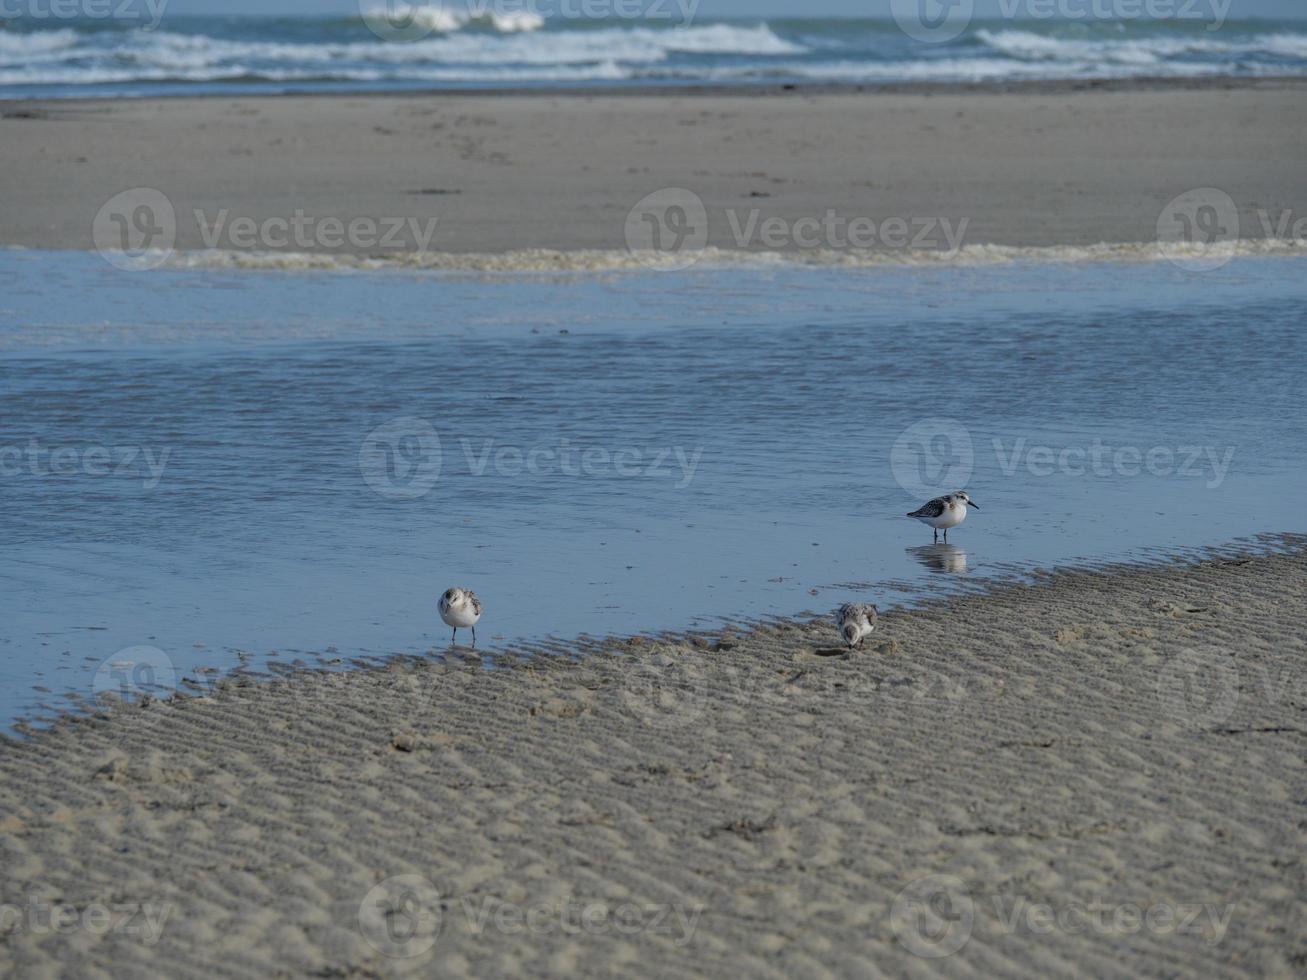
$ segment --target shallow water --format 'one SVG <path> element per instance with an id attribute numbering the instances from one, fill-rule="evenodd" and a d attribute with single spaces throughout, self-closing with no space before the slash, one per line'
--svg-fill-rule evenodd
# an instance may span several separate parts
<path id="1" fill-rule="evenodd" d="M 181 677 L 248 664 L 334 661 L 445 648 L 450 640 L 434 609 L 438 592 L 452 583 L 474 587 L 487 605 L 479 644 L 656 630 L 829 609 L 852 597 L 892 604 L 1017 568 L 1140 557 L 1267 532 L 1307 530 L 1298 501 L 1305 478 L 1307 357 L 1298 338 L 1307 305 L 1302 259 L 1244 259 L 1200 276 L 1165 263 L 1021 265 L 916 269 L 723 269 L 602 276 L 471 277 L 432 273 L 118 272 L 94 255 L 0 251 L 0 532 L 6 545 L 0 606 L 0 721 L 46 712 L 107 686 L 101 665 L 138 661 L 126 648 L 152 646 Z M 927 528 L 902 516 L 931 495 L 964 484 L 981 507 L 937 549 Z"/>

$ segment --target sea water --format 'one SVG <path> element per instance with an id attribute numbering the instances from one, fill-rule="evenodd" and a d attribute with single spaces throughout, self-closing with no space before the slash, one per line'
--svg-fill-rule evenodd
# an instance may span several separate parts
<path id="1" fill-rule="evenodd" d="M 716 627 L 728 622 L 825 613 L 850 598 L 890 605 L 1039 566 L 1149 558 L 1262 534 L 1307 531 L 1301 499 L 1307 473 L 1307 354 L 1300 340 L 1307 296 L 1303 259 L 1248 257 L 1200 274 L 1166 263 L 1032 263 L 920 268 L 701 268 L 671 273 L 466 275 L 408 271 L 281 272 L 167 268 L 130 275 L 89 254 L 0 250 L 0 723 L 45 715 L 91 697 L 144 647 L 183 683 L 278 663 L 338 666 L 397 653 L 426 655 L 449 647 L 435 601 L 452 584 L 476 589 L 487 608 L 477 636 L 483 650 L 554 638 Z M 930 529 L 904 516 L 931 496 L 964 486 L 981 507 L 936 547 Z"/>
<path id="2" fill-rule="evenodd" d="M 572 9 L 619 12 L 631 5 L 540 0 L 473 0 L 471 18 L 438 0 L 407 6 L 384 0 L 348 17 L 198 17 L 176 14 L 158 0 L 104 4 L 101 17 L 72 20 L 55 15 L 57 4 L 16 2 L 9 23 L 0 23 L 0 98 L 390 91 L 417 89 L 571 87 L 917 82 L 1006 82 L 1027 79 L 1086 79 L 1301 75 L 1307 72 L 1307 34 L 1302 21 L 1237 20 L 1217 3 L 1173 4 L 1173 18 L 1104 19 L 1089 3 L 1069 5 L 1070 19 L 1047 18 L 1026 4 L 1012 8 L 1029 16 L 986 21 L 967 17 L 969 5 L 953 5 L 942 33 L 907 20 L 830 18 L 725 20 L 699 15 L 697 3 L 687 0 L 635 4 L 639 18 L 551 16 Z"/>

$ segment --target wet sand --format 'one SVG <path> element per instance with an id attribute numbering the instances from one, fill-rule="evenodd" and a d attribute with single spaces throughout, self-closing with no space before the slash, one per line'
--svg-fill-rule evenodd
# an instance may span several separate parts
<path id="1" fill-rule="evenodd" d="M 829 622 L 774 624 L 721 636 L 618 640 L 493 656 L 459 650 L 438 661 L 268 681 L 228 677 L 207 695 L 119 708 L 2 745 L 0 771 L 0 974 L 20 976 L 750 975 L 755 976 L 1301 976 L 1307 961 L 1307 691 L 1307 554 L 1300 539 L 1289 553 L 1170 566 L 1040 575 L 1034 583 L 887 614 L 863 649 L 844 653 Z"/>
<path id="2" fill-rule="evenodd" d="M 0 104 L 0 244 L 67 249 L 91 248 L 93 221 L 104 203 L 125 188 L 153 187 L 167 196 L 176 212 L 178 249 L 249 250 L 230 222 L 294 221 L 297 211 L 320 224 L 298 244 L 255 244 L 278 251 L 392 256 L 404 252 L 499 254 L 527 250 L 626 250 L 627 216 L 645 196 L 664 188 L 685 188 L 701 198 L 708 216 L 708 246 L 731 250 L 813 252 L 811 222 L 835 214 L 837 233 L 815 232 L 819 245 L 840 251 L 854 219 L 876 222 L 873 250 L 946 250 L 951 244 L 1044 247 L 1151 242 L 1166 203 L 1194 188 L 1217 188 L 1236 202 L 1242 238 L 1268 237 L 1259 212 L 1296 219 L 1307 216 L 1307 104 L 1302 80 L 1218 80 L 1164 84 L 1026 84 L 997 89 L 887 87 L 881 90 L 814 89 L 613 94 L 432 94 L 51 101 Z M 387 243 L 385 231 L 337 244 L 331 230 L 317 235 L 322 220 L 409 221 Z M 888 218 L 907 223 L 906 246 L 897 224 L 883 227 Z"/>

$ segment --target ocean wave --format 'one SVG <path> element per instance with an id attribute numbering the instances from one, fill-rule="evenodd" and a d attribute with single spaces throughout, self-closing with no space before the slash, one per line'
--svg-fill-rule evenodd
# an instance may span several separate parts
<path id="1" fill-rule="evenodd" d="M 1014 62 L 999 58 L 955 58 L 910 62 L 867 63 L 850 61 L 811 62 L 780 67 L 761 64 L 726 66 L 695 70 L 692 74 L 677 68 L 650 66 L 635 71 L 632 76 L 636 80 L 696 79 L 711 83 L 772 80 L 776 81 L 799 80 L 814 82 L 882 83 L 976 83 L 1030 80 L 1057 81 L 1091 79 L 1125 79 L 1143 77 L 1215 77 L 1229 71 L 1229 67 L 1219 62 L 1196 62 L 1156 65 L 1146 69 L 1130 65 L 1105 65 L 1091 61 L 1067 62 Z M 1245 68 L 1244 73 L 1250 76 L 1304 74 L 1307 70 L 1284 69 L 1253 65 Z"/>
<path id="2" fill-rule="evenodd" d="M 377 89 L 460 85 L 699 81 L 725 84 L 766 81 L 966 83 L 1029 79 L 1307 75 L 1307 33 L 1283 27 L 1229 29 L 1219 37 L 1190 31 L 1129 31 L 1081 36 L 1031 25 L 987 25 L 953 42 L 924 51 L 900 34 L 866 26 L 839 27 L 821 22 L 701 22 L 688 27 L 629 22 L 539 21 L 502 13 L 486 18 L 452 13 L 438 6 L 414 6 L 415 16 L 444 19 L 418 40 L 395 44 L 370 31 L 359 20 L 258 22 L 227 19 L 170 19 L 166 30 L 65 28 L 32 30 L 0 28 L 0 83 L 18 98 L 47 86 L 56 95 L 94 94 L 97 85 L 110 95 L 141 82 L 135 93 L 215 90 L 230 83 L 291 84 L 306 91 L 321 86 Z"/>
<path id="3" fill-rule="evenodd" d="M 139 82 L 233 82 L 238 81 L 284 83 L 321 81 L 396 82 L 460 82 L 505 83 L 619 81 L 631 78 L 633 72 L 610 61 L 580 66 L 488 66 L 472 70 L 460 67 L 421 67 L 392 69 L 362 68 L 336 69 L 328 73 L 320 69 L 270 69 L 238 64 L 217 67 L 188 69 L 183 76 L 167 68 L 142 69 L 132 68 L 68 69 L 61 71 L 0 70 L 0 85 L 61 84 L 117 84 Z"/>
<path id="4" fill-rule="evenodd" d="M 1293 58 L 1307 58 L 1307 35 L 1288 33 L 1264 34 L 1238 40 L 1218 40 L 1206 37 L 1172 36 L 1141 37 L 1125 39 L 1079 39 L 1061 38 L 1019 29 L 999 30 L 980 29 L 975 37 L 992 50 L 1016 59 L 1054 61 L 1067 60 L 1149 65 L 1188 55 L 1232 55 L 1265 54 Z"/>
<path id="5" fill-rule="evenodd" d="M 454 11 L 438 5 L 377 4 L 364 9 L 363 16 L 364 22 L 382 25 L 413 25 L 416 29 L 442 33 L 454 33 L 470 26 L 484 26 L 502 33 L 535 32 L 544 26 L 545 20 L 541 15 L 530 11 Z"/>
<path id="6" fill-rule="evenodd" d="M 607 28 L 536 35 L 453 34 L 399 45 L 378 40 L 322 43 L 228 39 L 166 31 L 124 33 L 111 36 L 112 46 L 78 45 L 79 35 L 74 31 L 42 32 L 8 36 L 0 30 L 0 68 L 16 69 L 0 76 L 4 84 L 92 84 L 114 81 L 170 79 L 208 81 L 218 77 L 296 78 L 308 71 L 312 77 L 347 79 L 418 78 L 473 81 L 497 76 L 562 80 L 578 77 L 577 66 L 647 65 L 663 62 L 674 54 L 775 56 L 803 54 L 804 48 L 775 36 L 765 25 L 739 26 L 718 24 L 672 31 L 649 28 Z M 632 74 L 607 67 L 583 77 L 616 78 Z M 403 71 L 394 66 L 423 66 L 424 71 Z M 539 66 L 557 66 L 554 73 L 540 70 Z M 452 70 L 453 66 L 467 66 L 467 71 Z"/>

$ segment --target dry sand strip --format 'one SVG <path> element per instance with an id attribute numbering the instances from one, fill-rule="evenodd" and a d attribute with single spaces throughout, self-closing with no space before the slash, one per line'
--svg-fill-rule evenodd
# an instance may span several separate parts
<path id="1" fill-rule="evenodd" d="M 662 638 L 613 642 L 580 658 L 537 656 L 529 662 L 420 664 L 260 683 L 224 681 L 213 696 L 119 708 L 0 748 L 0 976 L 761 976 L 1302 976 L 1307 965 L 1307 550 L 1287 554 L 1143 569 L 1048 574 L 1041 582 L 886 615 L 867 648 L 843 654 L 828 623 L 773 625 L 714 642 Z"/>
<path id="2" fill-rule="evenodd" d="M 1113 86 L 1023 85 L 1012 91 L 926 90 L 639 94 L 308 96 L 0 103 L 0 244 L 63 249 L 91 249 L 93 220 L 111 196 L 130 188 L 151 187 L 166 195 L 175 211 L 177 248 L 396 255 L 414 252 L 495 253 L 532 249 L 625 250 L 628 214 L 645 196 L 664 188 L 686 188 L 703 200 L 713 248 L 809 253 L 855 241 L 883 251 L 989 244 L 1040 247 L 1152 242 L 1167 202 L 1192 189 L 1216 188 L 1240 207 L 1239 235 L 1248 240 L 1290 236 L 1296 220 L 1307 218 L 1307 81 L 1275 80 Z M 377 223 L 341 237 L 339 225 L 357 219 Z"/>

